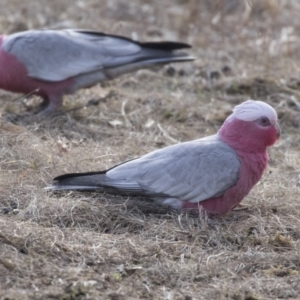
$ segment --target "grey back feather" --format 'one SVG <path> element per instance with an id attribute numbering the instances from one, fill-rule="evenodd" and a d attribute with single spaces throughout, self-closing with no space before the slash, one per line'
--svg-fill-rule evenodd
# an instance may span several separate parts
<path id="1" fill-rule="evenodd" d="M 192 202 L 199 202 L 204 200 L 222 195 L 229 188 L 235 185 L 239 177 L 240 161 L 235 151 L 219 139 L 217 135 L 212 136 L 189 142 L 178 144 L 157 150 L 139 158 L 120 165 L 110 170 L 106 174 L 106 185 L 120 188 L 123 184 L 124 189 L 133 190 L 152 197 L 161 196 L 176 198 Z"/>

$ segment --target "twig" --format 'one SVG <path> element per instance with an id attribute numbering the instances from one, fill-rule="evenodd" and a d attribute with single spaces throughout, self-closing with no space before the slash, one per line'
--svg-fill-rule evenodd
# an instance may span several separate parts
<path id="1" fill-rule="evenodd" d="M 13 102 L 22 101 L 27 98 L 28 98 L 34 94 L 35 93 L 39 91 L 41 89 L 38 89 L 40 88 L 36 89 L 27 94 L 22 96 L 23 97 L 19 97 L 11 101 Z"/>
<path id="2" fill-rule="evenodd" d="M 171 142 L 175 143 L 179 143 L 179 141 L 171 137 L 166 130 L 165 131 L 159 123 L 157 123 L 157 126 L 163 135 L 165 137 L 171 141 Z"/>
<path id="3" fill-rule="evenodd" d="M 122 102 L 121 113 L 124 119 L 126 124 L 128 127 L 132 127 L 132 125 L 127 116 L 125 111 L 125 107 L 128 100 L 125 100 Z"/>

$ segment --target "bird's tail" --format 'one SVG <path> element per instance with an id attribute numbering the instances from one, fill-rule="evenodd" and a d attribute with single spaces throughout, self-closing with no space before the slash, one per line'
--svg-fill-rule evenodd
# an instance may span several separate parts
<path id="1" fill-rule="evenodd" d="M 106 179 L 106 174 L 105 176 L 106 171 L 101 172 L 78 173 L 64 174 L 53 179 L 53 184 L 45 188 L 45 190 L 52 191 L 71 190 L 88 191 L 92 191 L 101 190 L 104 188 Z"/>
<path id="2" fill-rule="evenodd" d="M 183 61 L 191 61 L 196 59 L 192 56 L 184 52 L 175 52 L 178 50 L 190 48 L 192 47 L 189 44 L 177 42 L 146 42 L 144 43 L 138 43 L 142 48 L 141 54 L 137 58 L 136 62 L 139 61 L 148 61 L 154 63 L 154 62 L 159 63 L 166 63 L 174 61 L 174 62 Z"/>
<path id="3" fill-rule="evenodd" d="M 116 179 L 109 178 L 106 174 L 109 170 L 104 171 L 83 173 L 75 173 L 65 174 L 57 177 L 53 179 L 53 184 L 45 188 L 45 190 L 50 191 L 56 191 L 71 190 L 93 192 L 97 191 L 102 192 L 106 192 L 110 194 L 119 195 L 139 195 L 143 194 L 143 190 L 140 186 L 136 181 L 128 181 L 116 178 Z"/>
<path id="4" fill-rule="evenodd" d="M 143 63 L 144 66 L 156 64 L 161 64 L 173 62 L 181 62 L 195 60 L 195 58 L 187 53 L 183 52 L 176 52 L 182 49 L 191 48 L 190 44 L 175 42 L 147 42 L 145 43 L 138 43 L 142 48 L 141 52 L 136 56 L 135 63 L 140 63 L 140 67 Z"/>
<path id="5" fill-rule="evenodd" d="M 147 68 L 155 65 L 172 63 L 173 62 L 179 62 L 192 61 L 196 58 L 184 52 L 177 52 L 177 50 L 188 48 L 192 48 L 188 44 L 176 42 L 146 42 L 144 43 L 138 43 L 142 48 L 139 54 L 135 56 L 131 62 L 117 67 L 111 68 L 106 69 L 105 71 L 108 78 L 114 78 L 122 74 L 132 72 L 138 70 L 142 68 Z"/>

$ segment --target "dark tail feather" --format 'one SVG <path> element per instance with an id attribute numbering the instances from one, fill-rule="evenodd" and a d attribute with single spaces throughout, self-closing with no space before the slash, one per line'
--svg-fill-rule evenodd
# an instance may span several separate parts
<path id="1" fill-rule="evenodd" d="M 167 41 L 149 42 L 139 42 L 123 36 L 107 34 L 99 32 L 87 30 L 75 30 L 78 32 L 84 34 L 93 35 L 97 37 L 108 37 L 115 38 L 123 40 L 139 45 L 143 50 L 141 55 L 137 56 L 135 60 L 130 63 L 133 64 L 141 61 L 146 62 L 140 66 L 144 66 L 156 64 L 164 64 L 174 62 L 180 62 L 196 60 L 194 59 L 196 58 L 186 53 L 176 53 L 177 50 L 183 49 L 192 48 L 192 46 L 186 43 L 180 42 Z"/>
<path id="2" fill-rule="evenodd" d="M 94 191 L 103 189 L 103 184 L 105 180 L 106 171 L 101 172 L 76 173 L 65 174 L 57 177 L 53 179 L 53 184 L 45 188 L 45 190 L 55 191 L 64 190 L 69 190 L 90 191 Z"/>
<path id="3" fill-rule="evenodd" d="M 160 50 L 170 51 L 182 49 L 187 48 L 191 48 L 192 46 L 186 43 L 178 42 L 167 41 L 155 42 L 138 42 L 124 36 L 117 35 L 107 34 L 100 32 L 88 30 L 75 30 L 80 33 L 98 36 L 107 37 L 114 37 L 119 39 L 126 40 L 129 42 L 137 44 L 143 47 L 155 49 Z"/>
<path id="4" fill-rule="evenodd" d="M 177 62 L 190 61 L 194 60 L 196 58 L 184 52 L 177 52 L 177 50 L 187 48 L 191 48 L 191 46 L 187 44 L 183 43 L 175 42 L 147 42 L 138 44 L 143 48 L 141 52 L 136 58 L 135 62 L 145 62 L 149 64 L 149 65 L 153 64 Z"/>
<path id="5" fill-rule="evenodd" d="M 166 41 L 164 42 L 139 42 L 138 44 L 142 46 L 142 47 L 159 50 L 168 51 L 172 52 L 173 51 L 181 49 L 192 48 L 192 46 L 188 44 L 180 42 L 170 42 Z"/>
<path id="6" fill-rule="evenodd" d="M 57 191 L 70 190 L 83 191 L 96 192 L 94 191 L 106 192 L 110 194 L 119 195 L 139 195 L 143 194 L 143 190 L 137 182 L 129 182 L 125 180 L 114 180 L 106 176 L 107 171 L 80 173 L 75 173 L 65 174 L 57 177 L 53 179 L 53 184 L 43 189 L 50 191 Z"/>

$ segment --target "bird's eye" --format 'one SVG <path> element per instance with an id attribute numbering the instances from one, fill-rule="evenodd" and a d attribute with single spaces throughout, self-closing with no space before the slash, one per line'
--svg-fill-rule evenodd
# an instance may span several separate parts
<path id="1" fill-rule="evenodd" d="M 258 119 L 260 125 L 265 127 L 271 125 L 269 119 L 267 117 L 263 116 L 264 117 L 260 117 L 259 120 Z"/>

